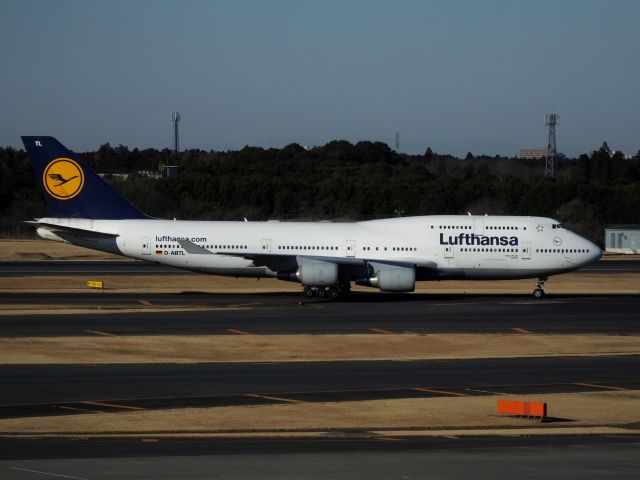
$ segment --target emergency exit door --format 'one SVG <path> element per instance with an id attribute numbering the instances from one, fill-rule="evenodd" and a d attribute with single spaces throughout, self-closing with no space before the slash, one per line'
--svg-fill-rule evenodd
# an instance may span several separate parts
<path id="1" fill-rule="evenodd" d="M 142 238 L 141 245 L 141 254 L 144 255 L 150 255 L 151 253 L 151 242 L 149 238 Z"/>

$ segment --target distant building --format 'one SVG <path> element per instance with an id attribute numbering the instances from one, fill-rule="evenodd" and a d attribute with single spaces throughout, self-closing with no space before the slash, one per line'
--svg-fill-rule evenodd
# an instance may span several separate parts
<path id="1" fill-rule="evenodd" d="M 127 180 L 129 175 L 128 173 L 97 173 L 100 177 L 104 178 L 105 176 L 114 178 L 118 178 L 122 180 Z"/>
<path id="2" fill-rule="evenodd" d="M 166 165 L 164 168 L 165 176 L 170 177 L 176 176 L 179 174 L 180 170 L 180 166 L 174 165 Z"/>
<path id="3" fill-rule="evenodd" d="M 546 158 L 549 149 L 545 148 L 530 148 L 520 149 L 518 157 L 522 159 L 541 159 Z"/>
<path id="4" fill-rule="evenodd" d="M 138 170 L 137 173 L 138 175 L 150 178 L 157 179 L 161 177 L 160 173 L 156 171 L 146 170 Z"/>
<path id="5" fill-rule="evenodd" d="M 640 253 L 640 225 L 616 225 L 605 228 L 605 250 L 609 253 L 615 253 L 636 254 Z"/>

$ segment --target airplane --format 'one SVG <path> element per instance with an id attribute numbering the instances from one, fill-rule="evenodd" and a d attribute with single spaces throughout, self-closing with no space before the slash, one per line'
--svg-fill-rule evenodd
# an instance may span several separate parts
<path id="1" fill-rule="evenodd" d="M 559 221 L 549 218 L 524 216 L 438 215 L 390 218 L 349 223 L 254 221 L 191 221 L 152 218 L 141 212 L 118 193 L 75 154 L 50 136 L 23 136 L 22 140 L 42 188 L 51 216 L 31 221 L 40 237 L 196 272 L 231 277 L 269 277 L 302 284 L 304 296 L 337 298 L 349 294 L 352 283 L 376 288 L 383 292 L 413 292 L 417 281 L 538 279 L 532 295 L 537 299 L 545 296 L 544 285 L 550 276 L 576 270 L 599 259 L 603 252 L 597 245 L 564 227 Z M 58 182 L 76 176 L 77 181 Z"/>

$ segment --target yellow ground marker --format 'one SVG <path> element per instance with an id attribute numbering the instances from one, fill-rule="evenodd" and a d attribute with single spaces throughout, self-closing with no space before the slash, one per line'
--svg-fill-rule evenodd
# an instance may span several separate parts
<path id="1" fill-rule="evenodd" d="M 306 403 L 302 400 L 300 400 L 287 398 L 276 396 L 257 394 L 245 394 L 245 396 L 255 398 L 260 398 L 278 401 L 280 401 L 292 403 Z"/>
<path id="2" fill-rule="evenodd" d="M 242 330 L 234 329 L 226 329 L 227 332 L 239 335 L 251 335 L 250 333 Z"/>
<path id="3" fill-rule="evenodd" d="M 79 403 L 95 406 L 100 406 L 130 410 L 140 411 L 146 409 L 139 407 L 117 404 L 104 402 L 94 401 L 83 401 Z"/>
<path id="4" fill-rule="evenodd" d="M 159 439 L 155 438 L 143 438 L 142 441 L 144 443 L 155 443 L 159 442 Z"/>
<path id="5" fill-rule="evenodd" d="M 83 330 L 83 332 L 88 333 L 104 336 L 106 336 L 115 337 L 116 335 L 107 332 L 92 330 Z"/>
<path id="6" fill-rule="evenodd" d="M 432 389 L 420 387 L 414 387 L 416 388 L 412 388 L 412 390 L 420 392 L 436 393 L 441 394 L 453 396 L 458 396 L 462 397 L 464 396 L 468 396 L 468 394 L 457 392 L 448 391 L 435 389 Z"/>
<path id="7" fill-rule="evenodd" d="M 137 301 L 141 304 L 147 306 L 152 306 L 152 303 L 150 301 L 141 299 L 141 300 Z"/>
<path id="8" fill-rule="evenodd" d="M 522 328 L 512 328 L 512 330 L 518 333 L 527 334 L 531 334 L 534 333 L 526 329 Z"/>
<path id="9" fill-rule="evenodd" d="M 611 386 L 595 384 L 585 383 L 574 383 L 574 385 L 587 387 L 605 389 L 605 390 L 622 391 L 628 390 L 627 388 Z"/>
<path id="10" fill-rule="evenodd" d="M 370 328 L 370 331 L 372 331 L 376 333 L 394 335 L 395 333 L 393 332 L 388 330 L 377 328 Z"/>

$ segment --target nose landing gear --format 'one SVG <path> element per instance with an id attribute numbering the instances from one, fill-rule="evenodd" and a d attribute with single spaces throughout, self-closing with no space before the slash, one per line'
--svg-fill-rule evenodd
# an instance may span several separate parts
<path id="1" fill-rule="evenodd" d="M 545 282 L 547 279 L 547 277 L 542 277 L 544 278 L 539 278 L 533 293 L 534 298 L 538 299 L 542 299 L 546 294 L 544 290 L 544 286 Z"/>

